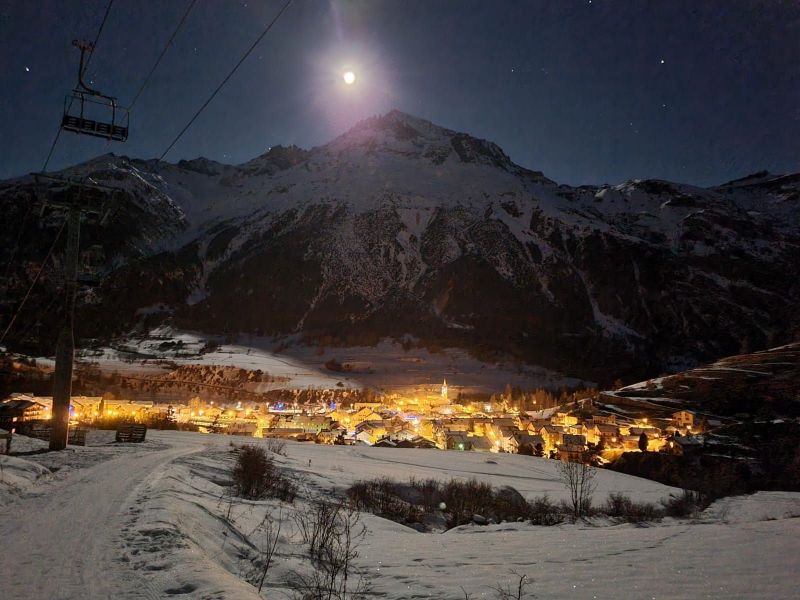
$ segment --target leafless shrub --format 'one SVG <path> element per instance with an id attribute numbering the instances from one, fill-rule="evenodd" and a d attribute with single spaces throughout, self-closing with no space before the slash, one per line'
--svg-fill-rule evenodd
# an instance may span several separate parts
<path id="1" fill-rule="evenodd" d="M 272 497 L 292 503 L 297 495 L 297 487 L 275 464 L 264 448 L 257 446 L 243 446 L 238 449 L 236 463 L 232 472 L 235 494 L 240 497 L 248 499 L 261 499 L 267 497 Z"/>
<path id="2" fill-rule="evenodd" d="M 400 498 L 397 483 L 389 478 L 379 478 L 372 480 L 355 482 L 347 491 L 347 496 L 351 505 L 355 510 L 366 511 L 397 522 L 413 522 L 417 520 L 420 511 L 408 502 Z"/>
<path id="3" fill-rule="evenodd" d="M 420 495 L 420 503 L 425 512 L 434 512 L 441 500 L 440 482 L 434 478 L 418 479 L 412 476 L 409 480 L 409 484 L 413 489 L 417 490 Z"/>
<path id="4" fill-rule="evenodd" d="M 610 517 L 616 518 L 631 523 L 640 523 L 654 521 L 661 519 L 662 513 L 654 504 L 645 502 L 639 503 L 633 501 L 627 496 L 621 493 L 613 493 L 608 496 L 605 504 L 602 509 L 602 512 Z"/>
<path id="5" fill-rule="evenodd" d="M 260 543 L 254 551 L 247 551 L 244 559 L 248 562 L 250 567 L 243 577 L 261 592 L 273 561 L 283 526 L 283 509 L 281 505 L 277 519 L 273 519 L 268 510 L 263 519 L 247 537 L 249 539 L 256 537 L 260 538 Z"/>
<path id="6" fill-rule="evenodd" d="M 265 438 L 264 447 L 270 452 L 277 455 L 286 456 L 286 441 L 276 438 Z"/>
<path id="7" fill-rule="evenodd" d="M 294 520 L 303 542 L 307 547 L 309 557 L 315 561 L 321 560 L 335 533 L 339 511 L 343 509 L 341 503 L 325 501 L 319 501 L 311 504 L 307 511 L 299 512 L 294 515 Z"/>
<path id="8" fill-rule="evenodd" d="M 536 498 L 529 503 L 529 519 L 532 525 L 549 526 L 554 526 L 564 521 L 564 514 L 559 505 L 551 501 L 547 495 Z"/>
<path id="9" fill-rule="evenodd" d="M 698 492 L 690 490 L 684 490 L 678 495 L 670 494 L 669 498 L 661 501 L 666 516 L 678 518 L 684 518 L 689 517 L 696 518 L 702 510 L 708 506 L 708 502 L 704 496 Z"/>
<path id="10" fill-rule="evenodd" d="M 368 591 L 368 582 L 355 569 L 353 564 L 358 555 L 358 545 L 366 534 L 366 529 L 360 521 L 358 512 L 346 502 L 330 502 L 322 501 L 314 503 L 309 511 L 295 514 L 295 523 L 316 569 L 309 575 L 294 573 L 289 582 L 301 600 L 339 600 L 364 598 Z M 355 581 L 351 581 L 351 574 L 356 574 Z"/>
<path id="11" fill-rule="evenodd" d="M 537 499 L 531 504 L 516 490 L 509 486 L 494 488 L 490 485 L 473 479 L 468 481 L 454 480 L 443 482 L 433 479 L 410 479 L 407 485 L 388 478 L 379 478 L 374 480 L 358 481 L 348 489 L 347 496 L 353 509 L 369 512 L 403 524 L 425 523 L 425 515 L 441 510 L 448 528 L 472 522 L 475 514 L 497 521 L 529 520 L 536 525 L 553 525 L 563 521 L 563 511 L 546 497 Z"/>
<path id="12" fill-rule="evenodd" d="M 487 507 L 487 500 L 491 503 L 493 496 L 492 486 L 486 483 L 480 482 L 475 479 L 464 481 L 451 480 L 443 484 L 441 490 L 441 497 L 446 506 L 446 510 L 448 526 L 453 527 L 471 522 L 474 515 L 485 511 Z"/>
<path id="13" fill-rule="evenodd" d="M 493 588 L 496 600 L 523 600 L 535 597 L 527 591 L 528 587 L 532 585 L 532 581 L 524 574 L 520 574 L 516 571 L 511 571 L 512 575 L 516 578 L 516 585 L 512 586 L 508 584 L 504 585 L 499 584 Z"/>
<path id="14" fill-rule="evenodd" d="M 590 515 L 593 494 L 596 487 L 594 468 L 582 462 L 561 461 L 557 467 L 562 481 L 570 494 L 568 506 L 574 520 Z"/>

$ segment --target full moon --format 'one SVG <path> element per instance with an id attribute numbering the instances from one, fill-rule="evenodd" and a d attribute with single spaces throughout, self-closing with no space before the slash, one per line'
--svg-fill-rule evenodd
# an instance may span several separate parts
<path id="1" fill-rule="evenodd" d="M 343 74 L 343 78 L 344 82 L 348 85 L 352 85 L 355 81 L 356 78 L 354 73 L 352 71 L 348 71 Z"/>

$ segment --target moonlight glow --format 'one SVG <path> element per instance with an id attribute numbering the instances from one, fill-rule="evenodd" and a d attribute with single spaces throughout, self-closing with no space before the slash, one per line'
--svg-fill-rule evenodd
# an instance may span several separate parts
<path id="1" fill-rule="evenodd" d="M 354 72 L 350 71 L 345 71 L 347 72 L 343 73 L 343 78 L 344 82 L 348 85 L 352 85 L 355 81 L 356 78 Z"/>

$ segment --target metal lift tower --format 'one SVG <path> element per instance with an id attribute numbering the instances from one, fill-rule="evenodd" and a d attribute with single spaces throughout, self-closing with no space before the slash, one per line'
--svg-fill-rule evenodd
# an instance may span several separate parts
<path id="1" fill-rule="evenodd" d="M 64 292 L 63 306 L 64 316 L 57 342 L 54 378 L 50 446 L 50 450 L 61 450 L 67 446 L 74 351 L 74 312 L 77 287 L 81 221 L 84 216 L 95 216 L 103 224 L 125 190 L 100 184 L 89 178 L 77 179 L 60 178 L 38 175 L 36 193 L 43 206 L 66 212 L 67 224 L 67 237 L 64 266 Z"/>

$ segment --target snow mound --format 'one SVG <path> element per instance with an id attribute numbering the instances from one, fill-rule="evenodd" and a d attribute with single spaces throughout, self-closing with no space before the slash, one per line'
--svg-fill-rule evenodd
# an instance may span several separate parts
<path id="1" fill-rule="evenodd" d="M 800 518 L 800 492 L 769 492 L 763 491 L 747 496 L 737 496 L 723 498 L 715 502 L 703 513 L 703 517 L 709 517 L 714 520 L 723 521 L 731 523 L 745 523 L 786 519 L 793 518 Z"/>
<path id="2" fill-rule="evenodd" d="M 42 477 L 50 474 L 50 470 L 40 464 L 14 456 L 0 455 L 0 505 L 6 504 L 33 484 Z"/>

